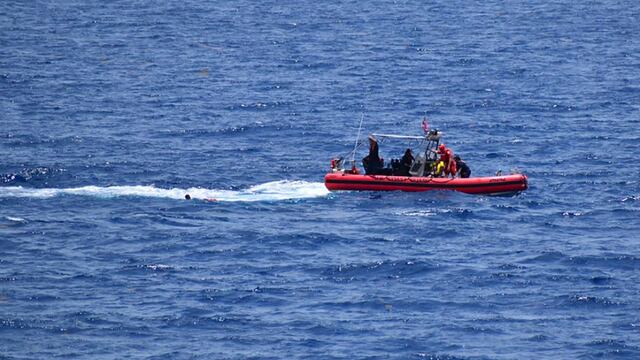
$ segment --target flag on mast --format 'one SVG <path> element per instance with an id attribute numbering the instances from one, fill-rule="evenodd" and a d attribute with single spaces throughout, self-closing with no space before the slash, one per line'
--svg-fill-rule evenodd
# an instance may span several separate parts
<path id="1" fill-rule="evenodd" d="M 429 132 L 429 125 L 428 121 L 426 117 L 424 117 L 422 123 L 422 128 L 426 136 Z"/>

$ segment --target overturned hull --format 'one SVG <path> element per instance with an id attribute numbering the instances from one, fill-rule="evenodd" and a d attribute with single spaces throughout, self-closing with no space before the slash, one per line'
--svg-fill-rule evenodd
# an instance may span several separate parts
<path id="1" fill-rule="evenodd" d="M 526 190 L 528 186 L 527 176 L 522 174 L 499 176 L 463 178 L 453 178 L 413 177 L 402 176 L 370 175 L 353 174 L 337 172 L 325 175 L 325 186 L 332 191 L 346 190 L 359 191 L 400 191 L 417 192 L 433 190 L 452 190 L 472 194 L 481 194 L 494 195 L 515 193 Z"/>

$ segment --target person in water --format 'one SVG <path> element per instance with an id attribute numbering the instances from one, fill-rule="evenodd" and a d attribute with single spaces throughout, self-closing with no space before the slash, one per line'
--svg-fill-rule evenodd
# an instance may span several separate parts
<path id="1" fill-rule="evenodd" d="M 379 156 L 379 149 L 377 140 L 371 134 L 369 137 L 369 153 L 362 161 L 365 173 L 369 175 L 374 174 L 379 174 L 384 166 L 384 161 Z"/>
<path id="2" fill-rule="evenodd" d="M 438 154 L 440 154 L 440 160 L 444 162 L 444 173 L 447 178 L 450 174 L 454 178 L 457 171 L 456 164 L 454 160 L 454 155 L 452 150 L 448 148 L 443 144 L 440 144 L 438 150 Z"/>
<path id="3" fill-rule="evenodd" d="M 410 176 L 409 172 L 414 161 L 414 157 L 410 148 L 407 148 L 403 156 L 400 161 L 399 168 L 399 175 L 404 176 Z"/>
<path id="4" fill-rule="evenodd" d="M 215 202 L 219 201 L 215 198 L 206 198 L 202 200 L 205 200 L 203 201 L 211 202 Z M 191 194 L 185 194 L 185 198 L 186 200 L 190 200 L 193 198 L 189 195 Z"/>
<path id="5" fill-rule="evenodd" d="M 455 154 L 454 159 L 454 160 L 460 176 L 462 178 L 468 178 L 470 177 L 471 171 L 469 167 L 466 163 L 466 162 L 461 159 L 460 156 L 456 155 Z"/>

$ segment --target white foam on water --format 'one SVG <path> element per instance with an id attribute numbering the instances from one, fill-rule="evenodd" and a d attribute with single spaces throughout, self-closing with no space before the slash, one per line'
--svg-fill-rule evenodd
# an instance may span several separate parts
<path id="1" fill-rule="evenodd" d="M 184 199 L 186 194 L 190 195 L 192 199 L 197 199 L 224 202 L 247 202 L 293 200 L 328 196 L 329 192 L 323 183 L 300 181 L 282 180 L 256 185 L 244 190 L 220 190 L 200 188 L 192 188 L 184 189 L 178 188 L 164 189 L 153 186 L 112 186 L 106 187 L 88 186 L 73 188 L 43 188 L 39 189 L 18 187 L 0 187 L 0 198 L 15 197 L 42 198 L 50 198 L 63 195 L 72 195 L 108 198 L 128 196 L 133 197 L 152 197 L 159 198 Z"/>
<path id="2" fill-rule="evenodd" d="M 437 216 L 437 211 L 433 210 L 421 210 L 419 211 L 411 211 L 397 212 L 396 215 L 406 216 L 423 217 Z"/>

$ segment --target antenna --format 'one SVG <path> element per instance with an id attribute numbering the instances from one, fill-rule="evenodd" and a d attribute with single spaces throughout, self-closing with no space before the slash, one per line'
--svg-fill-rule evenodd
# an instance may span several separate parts
<path id="1" fill-rule="evenodd" d="M 364 117 L 364 112 L 363 114 L 362 112 L 356 140 L 354 147 L 354 149 L 352 153 L 352 157 L 351 162 L 352 162 L 352 166 L 355 166 L 355 152 L 356 152 L 359 141 L 360 134 L 363 121 Z"/>

